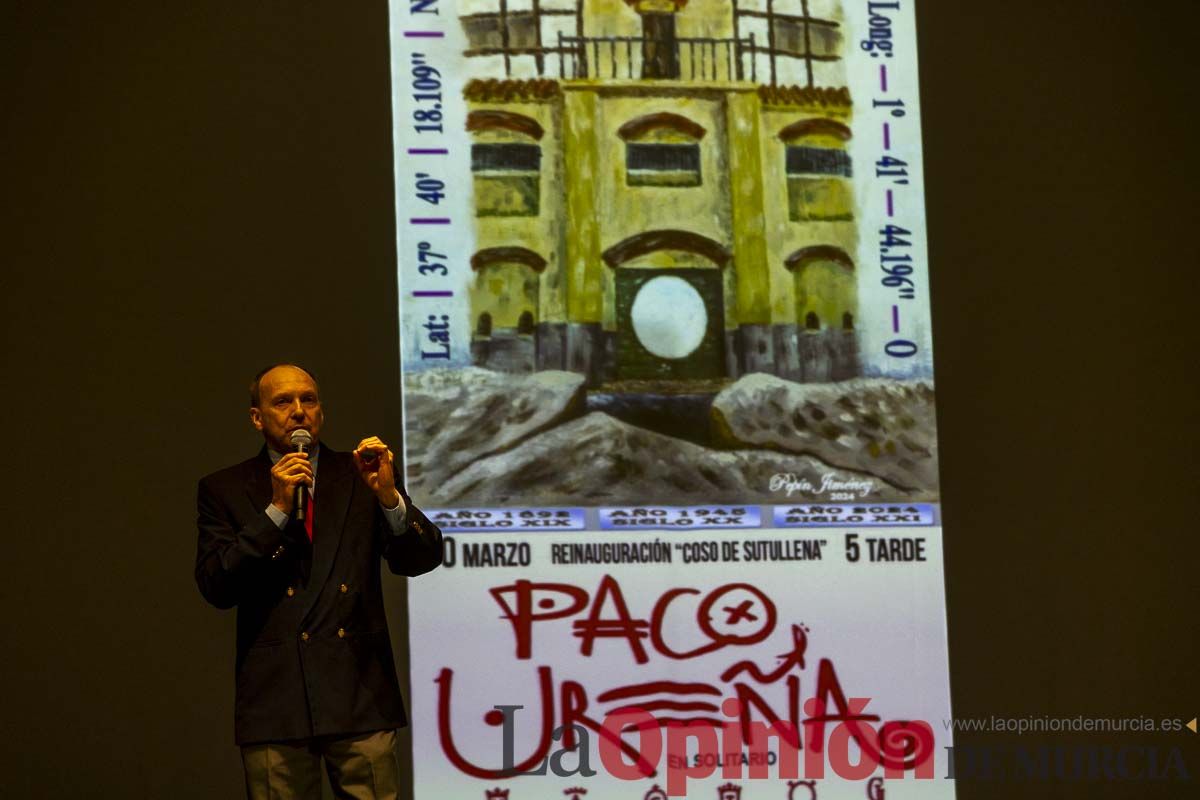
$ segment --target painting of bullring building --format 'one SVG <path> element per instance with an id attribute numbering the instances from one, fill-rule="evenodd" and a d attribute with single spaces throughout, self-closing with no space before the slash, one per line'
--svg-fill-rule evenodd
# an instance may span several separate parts
<path id="1" fill-rule="evenodd" d="M 855 254 L 859 237 L 850 152 L 855 119 L 842 56 L 852 45 L 836 0 L 472 0 L 457 7 L 467 43 L 466 128 L 470 137 L 475 249 L 470 258 L 471 367 L 459 374 L 419 373 L 407 377 L 410 484 L 427 487 L 433 505 L 512 502 L 762 502 L 832 498 L 818 489 L 783 492 L 780 486 L 870 485 L 854 498 L 930 499 L 936 487 L 932 384 L 861 377 Z M 433 410 L 457 386 L 460 409 L 443 420 Z M 493 421 L 469 426 L 471 413 Z"/>
<path id="2" fill-rule="evenodd" d="M 504 77 L 476 80 L 467 87 L 478 249 L 472 262 L 473 360 L 479 366 L 508 371 L 563 369 L 586 375 L 590 386 L 633 380 L 714 379 L 761 372 L 805 382 L 839 380 L 856 375 L 854 250 L 857 236 L 846 144 L 852 135 L 850 99 L 839 69 L 842 38 L 836 6 L 825 19 L 811 16 L 799 0 L 793 15 L 772 7 L 766 33 L 743 30 L 766 13 L 741 9 L 726 0 L 590 0 L 561 10 L 537 4 L 518 12 L 505 4 L 461 18 L 472 48 L 468 53 Z M 784 69 L 800 83 L 780 83 Z"/>

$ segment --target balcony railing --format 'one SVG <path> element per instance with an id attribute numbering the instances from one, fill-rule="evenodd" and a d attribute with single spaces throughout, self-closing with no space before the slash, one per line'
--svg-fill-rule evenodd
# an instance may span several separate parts
<path id="1" fill-rule="evenodd" d="M 676 38 L 670 41 L 640 37 L 589 37 L 567 36 L 559 32 L 557 47 L 552 49 L 558 54 L 559 78 L 589 80 L 620 79 L 633 80 L 740 81 L 757 79 L 754 54 L 757 49 L 753 35 L 743 39 L 697 37 L 691 38 Z"/>
<path id="2" fill-rule="evenodd" d="M 762 80 L 766 83 L 815 87 L 818 81 L 844 83 L 844 77 L 820 66 L 841 61 L 845 44 L 841 21 L 810 14 L 809 0 L 765 0 L 765 9 L 743 7 L 740 0 L 730 0 L 732 38 L 677 38 L 672 25 L 648 35 L 643 21 L 643 37 L 586 37 L 583 0 L 534 0 L 529 9 L 509 9 L 510 0 L 480 0 L 475 4 L 492 7 L 459 17 L 469 42 L 466 56 L 489 60 L 482 71 L 493 76 L 502 65 L 503 76 L 570 79 L 667 80 L 705 81 Z M 757 25 L 758 41 L 742 33 Z M 573 19 L 574 35 L 568 35 L 562 25 Z"/>

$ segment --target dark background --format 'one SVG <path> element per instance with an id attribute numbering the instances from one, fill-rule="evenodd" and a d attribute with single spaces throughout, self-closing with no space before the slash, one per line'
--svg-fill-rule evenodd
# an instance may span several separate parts
<path id="1" fill-rule="evenodd" d="M 237 798 L 241 790 L 240 760 L 232 742 L 233 615 L 206 607 L 192 584 L 195 479 L 254 450 L 243 385 L 259 365 L 282 358 L 303 360 L 321 377 L 331 444 L 349 447 L 366 431 L 400 441 L 388 45 L 385 3 L 5 3 L 0 15 L 3 67 L 3 282 L 6 365 L 1 419 L 5 436 L 2 674 L 4 795 L 19 797 Z M 1197 500 L 1194 312 L 1197 290 L 1195 3 L 975 2 L 929 1 L 918 6 L 954 709 L 960 715 L 1196 716 Z M 1189 797 L 1196 783 L 958 783 L 961 797 Z M 1167 735 L 958 736 L 958 744 L 1143 745 L 1179 749 L 1191 775 L 1200 773 L 1199 737 L 1186 731 Z M 389 581 L 394 636 L 402 642 L 403 586 Z"/>

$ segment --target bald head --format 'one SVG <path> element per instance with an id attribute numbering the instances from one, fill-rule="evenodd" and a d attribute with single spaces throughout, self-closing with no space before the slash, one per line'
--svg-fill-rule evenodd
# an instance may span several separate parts
<path id="1" fill-rule="evenodd" d="M 318 441 L 324 418 L 318 387 L 315 379 L 308 370 L 293 364 L 277 364 L 262 370 L 250 385 L 251 402 L 250 415 L 253 426 L 262 433 L 269 447 L 280 453 L 289 452 L 291 436 L 296 430 L 307 430 L 314 442 Z"/>
<path id="2" fill-rule="evenodd" d="M 260 392 L 262 379 L 274 370 L 287 367 L 300 371 L 308 375 L 314 384 L 317 385 L 317 380 L 311 370 L 299 365 L 288 362 L 281 362 L 265 367 L 257 372 L 251 381 L 249 385 L 250 407 L 258 407 L 260 402 Z"/>

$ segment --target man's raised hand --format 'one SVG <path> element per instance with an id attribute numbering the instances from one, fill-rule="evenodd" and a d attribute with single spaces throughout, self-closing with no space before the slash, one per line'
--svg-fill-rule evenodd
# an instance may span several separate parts
<path id="1" fill-rule="evenodd" d="M 375 494 L 380 503 L 387 508 L 394 508 L 400 503 L 400 496 L 395 484 L 394 459 L 392 451 L 376 435 L 362 439 L 353 452 L 355 463 L 364 482 Z"/>

